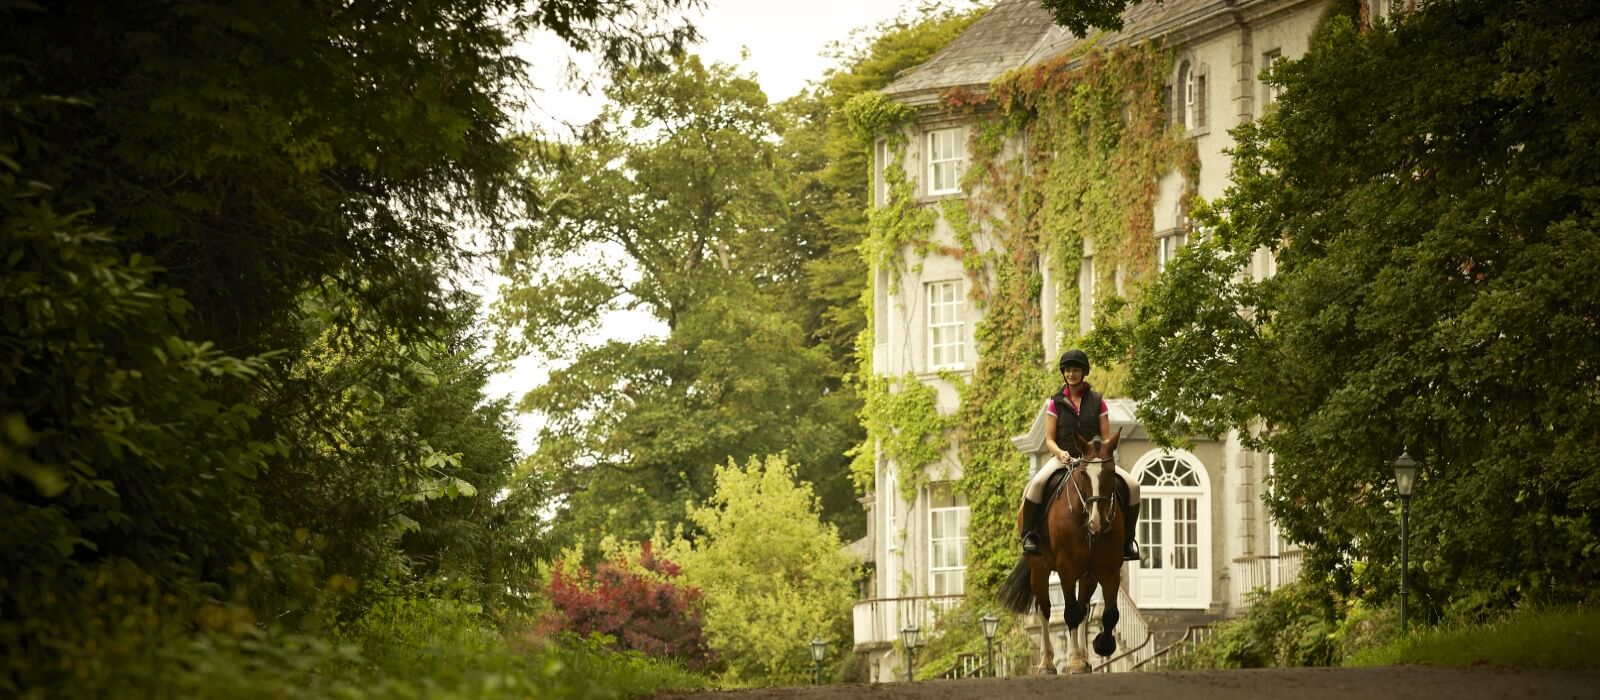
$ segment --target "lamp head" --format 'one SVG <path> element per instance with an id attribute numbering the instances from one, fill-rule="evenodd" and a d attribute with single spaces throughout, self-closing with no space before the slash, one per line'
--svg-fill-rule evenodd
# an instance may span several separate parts
<path id="1" fill-rule="evenodd" d="M 920 646 L 920 629 L 915 625 L 908 625 L 900 630 L 902 645 L 908 649 L 913 649 Z"/>
<path id="2" fill-rule="evenodd" d="M 1401 497 L 1406 498 L 1411 495 L 1419 467 L 1419 463 L 1409 456 L 1408 451 L 1403 450 L 1402 454 L 1397 458 L 1393 464 L 1397 488 Z"/>
<path id="3" fill-rule="evenodd" d="M 814 661 L 820 662 L 825 658 L 826 652 L 826 642 L 819 637 L 815 637 L 811 642 L 810 647 L 811 655 Z"/>
<path id="4" fill-rule="evenodd" d="M 996 633 L 999 620 L 992 612 L 986 612 L 979 620 L 984 637 L 988 640 L 992 640 Z"/>

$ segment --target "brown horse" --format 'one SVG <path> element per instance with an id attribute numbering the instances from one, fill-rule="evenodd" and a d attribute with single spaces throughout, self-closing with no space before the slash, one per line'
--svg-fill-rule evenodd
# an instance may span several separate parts
<path id="1" fill-rule="evenodd" d="M 1088 628 L 1085 621 L 1096 586 L 1100 586 L 1104 601 L 1101 632 L 1094 638 L 1094 651 L 1102 657 L 1110 656 L 1117 648 L 1113 631 L 1119 619 L 1116 596 L 1121 584 L 1125 520 L 1117 514 L 1115 450 L 1121 435 L 1120 429 L 1109 441 L 1076 439 L 1083 457 L 1076 461 L 1048 507 L 1044 542 L 1039 555 L 1024 556 L 1003 585 L 1000 594 L 1001 603 L 1016 613 L 1025 613 L 1032 601 L 1041 618 L 1041 655 L 1037 673 L 1055 674 L 1054 655 L 1049 633 L 1050 617 L 1049 575 L 1053 571 L 1059 575 L 1065 604 L 1065 621 L 1069 630 L 1067 669 L 1070 674 L 1090 671 L 1085 652 Z M 1022 523 L 1019 511 L 1019 529 L 1030 524 Z"/>

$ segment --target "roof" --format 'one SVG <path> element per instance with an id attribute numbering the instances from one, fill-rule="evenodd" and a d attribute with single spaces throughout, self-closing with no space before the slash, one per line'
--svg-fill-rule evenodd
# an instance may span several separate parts
<path id="1" fill-rule="evenodd" d="M 1100 34 L 1095 41 L 1102 45 L 1119 45 L 1142 39 L 1162 36 L 1177 28 L 1233 3 L 1215 0 L 1143 0 L 1123 12 L 1123 30 Z M 1036 44 L 1021 65 L 1031 65 L 1068 52 L 1085 41 L 1064 27 L 1052 26 Z"/>
<path id="2" fill-rule="evenodd" d="M 1050 12 L 1042 7 L 1040 0 L 1000 0 L 995 6 L 926 62 L 907 70 L 883 90 L 884 94 L 903 98 L 923 92 L 936 92 L 958 87 L 986 86 L 1005 72 L 1021 66 L 1036 64 L 1069 51 L 1086 40 L 1057 25 Z M 1143 0 L 1124 11 L 1124 30 L 1096 34 L 1095 41 L 1103 45 L 1117 45 L 1140 39 L 1162 36 L 1202 18 L 1238 4 L 1229 0 Z"/>
<path id="3" fill-rule="evenodd" d="M 925 62 L 907 70 L 882 91 L 887 95 L 905 95 L 923 91 L 970 85 L 986 85 L 1006 71 L 1021 65 L 1047 31 L 1054 26 L 1050 13 L 1043 8 L 1039 0 L 1002 0 Z"/>

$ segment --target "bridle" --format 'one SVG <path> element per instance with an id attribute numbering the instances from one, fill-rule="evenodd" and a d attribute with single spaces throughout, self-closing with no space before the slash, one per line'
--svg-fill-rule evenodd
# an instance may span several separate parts
<path id="1" fill-rule="evenodd" d="M 1073 491 L 1080 503 L 1083 514 L 1081 528 L 1087 541 L 1092 542 L 1099 536 L 1088 527 L 1093 504 L 1103 502 L 1108 514 L 1103 519 L 1109 522 L 1116 516 L 1116 500 L 1111 493 L 1099 496 L 1085 496 L 1082 489 L 1072 477 L 1082 465 L 1095 464 L 1114 463 L 1114 459 L 1110 458 L 1087 459 L 1081 458 L 1075 458 L 1068 466 L 1069 472 L 1063 484 L 1070 483 Z"/>

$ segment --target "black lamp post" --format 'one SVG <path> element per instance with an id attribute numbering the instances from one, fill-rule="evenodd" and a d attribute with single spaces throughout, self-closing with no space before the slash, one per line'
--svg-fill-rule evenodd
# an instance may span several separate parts
<path id="1" fill-rule="evenodd" d="M 914 667 L 914 659 L 916 650 L 920 644 L 919 636 L 921 630 L 915 625 L 908 625 L 900 631 L 902 642 L 907 654 L 907 674 L 909 682 L 915 682 Z"/>
<path id="2" fill-rule="evenodd" d="M 814 637 L 810 644 L 810 650 L 812 658 L 814 662 L 814 685 L 821 685 L 821 673 L 822 663 L 826 654 L 826 642 L 819 637 Z"/>
<path id="3" fill-rule="evenodd" d="M 1403 636 L 1407 630 L 1407 584 L 1409 521 L 1409 501 L 1414 485 L 1419 465 L 1404 449 L 1402 453 L 1395 461 L 1393 465 L 1397 487 L 1402 507 L 1401 520 L 1400 583 L 1400 626 Z"/>
<path id="4" fill-rule="evenodd" d="M 999 620 L 992 612 L 986 612 L 979 620 L 983 634 L 986 640 L 987 654 L 987 661 L 990 677 L 995 677 L 997 673 L 994 663 L 993 640 L 996 633 Z"/>

